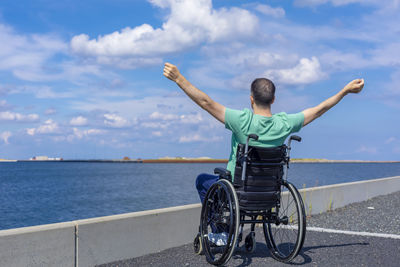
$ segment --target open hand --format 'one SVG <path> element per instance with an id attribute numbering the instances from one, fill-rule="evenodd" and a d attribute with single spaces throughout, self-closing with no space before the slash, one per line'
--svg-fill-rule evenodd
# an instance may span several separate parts
<path id="1" fill-rule="evenodd" d="M 352 81 L 345 86 L 344 89 L 346 92 L 347 93 L 358 93 L 363 89 L 364 85 L 364 79 L 356 79 Z"/>
<path id="2" fill-rule="evenodd" d="M 173 81 L 176 82 L 180 75 L 180 73 L 178 69 L 175 65 L 169 63 L 165 63 L 163 73 L 164 76 Z"/>

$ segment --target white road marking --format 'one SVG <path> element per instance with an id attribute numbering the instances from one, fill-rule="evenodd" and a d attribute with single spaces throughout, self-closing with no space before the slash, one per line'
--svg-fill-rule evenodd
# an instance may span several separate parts
<path id="1" fill-rule="evenodd" d="M 348 231 L 342 230 L 330 229 L 315 227 L 306 227 L 307 231 L 312 231 L 330 233 L 334 233 L 351 235 L 364 236 L 381 237 L 385 238 L 400 239 L 400 235 L 391 234 L 377 233 L 364 232 Z"/>

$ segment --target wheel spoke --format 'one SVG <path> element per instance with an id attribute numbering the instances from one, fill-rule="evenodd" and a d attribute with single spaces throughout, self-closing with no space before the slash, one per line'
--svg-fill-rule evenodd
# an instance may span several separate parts
<path id="1" fill-rule="evenodd" d="M 204 252 L 209 263 L 216 265 L 222 265 L 231 257 L 237 237 L 237 225 L 239 221 L 239 214 L 237 213 L 238 201 L 233 187 L 229 182 L 221 180 L 211 186 L 205 197 L 213 201 L 206 201 L 202 209 L 201 224 L 201 234 L 203 241 Z M 228 231 L 227 236 L 226 245 L 222 245 L 224 234 L 221 233 Z"/>
<path id="2" fill-rule="evenodd" d="M 278 220 L 280 220 L 278 224 L 272 223 L 264 224 L 264 233 L 268 245 L 272 251 L 272 256 L 276 259 L 283 262 L 288 262 L 294 258 L 298 253 L 302 245 L 304 238 L 304 230 L 303 226 L 305 223 L 305 217 L 303 211 L 302 203 L 299 195 L 292 185 L 285 182 L 282 186 L 281 191 L 281 206 L 278 212 Z"/>

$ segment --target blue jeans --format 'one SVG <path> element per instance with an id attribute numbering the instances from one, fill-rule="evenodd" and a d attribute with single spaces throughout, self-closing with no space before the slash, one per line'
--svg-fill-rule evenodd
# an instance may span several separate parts
<path id="1" fill-rule="evenodd" d="M 218 181 L 219 176 L 208 174 L 203 173 L 199 175 L 198 176 L 196 180 L 196 187 L 202 204 L 204 201 L 204 199 L 207 192 L 211 185 Z"/>

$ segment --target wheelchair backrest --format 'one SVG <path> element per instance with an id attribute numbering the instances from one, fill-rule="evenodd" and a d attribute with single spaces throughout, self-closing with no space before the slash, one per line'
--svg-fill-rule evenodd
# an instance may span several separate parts
<path id="1" fill-rule="evenodd" d="M 277 203 L 280 192 L 280 187 L 283 175 L 283 167 L 287 162 L 287 147 L 284 145 L 277 147 L 270 148 L 249 146 L 245 179 L 246 180 L 242 181 L 242 169 L 244 162 L 244 158 L 245 145 L 239 144 L 237 148 L 237 156 L 235 169 L 234 184 L 239 200 L 239 205 L 243 208 L 250 210 L 269 209 Z"/>

